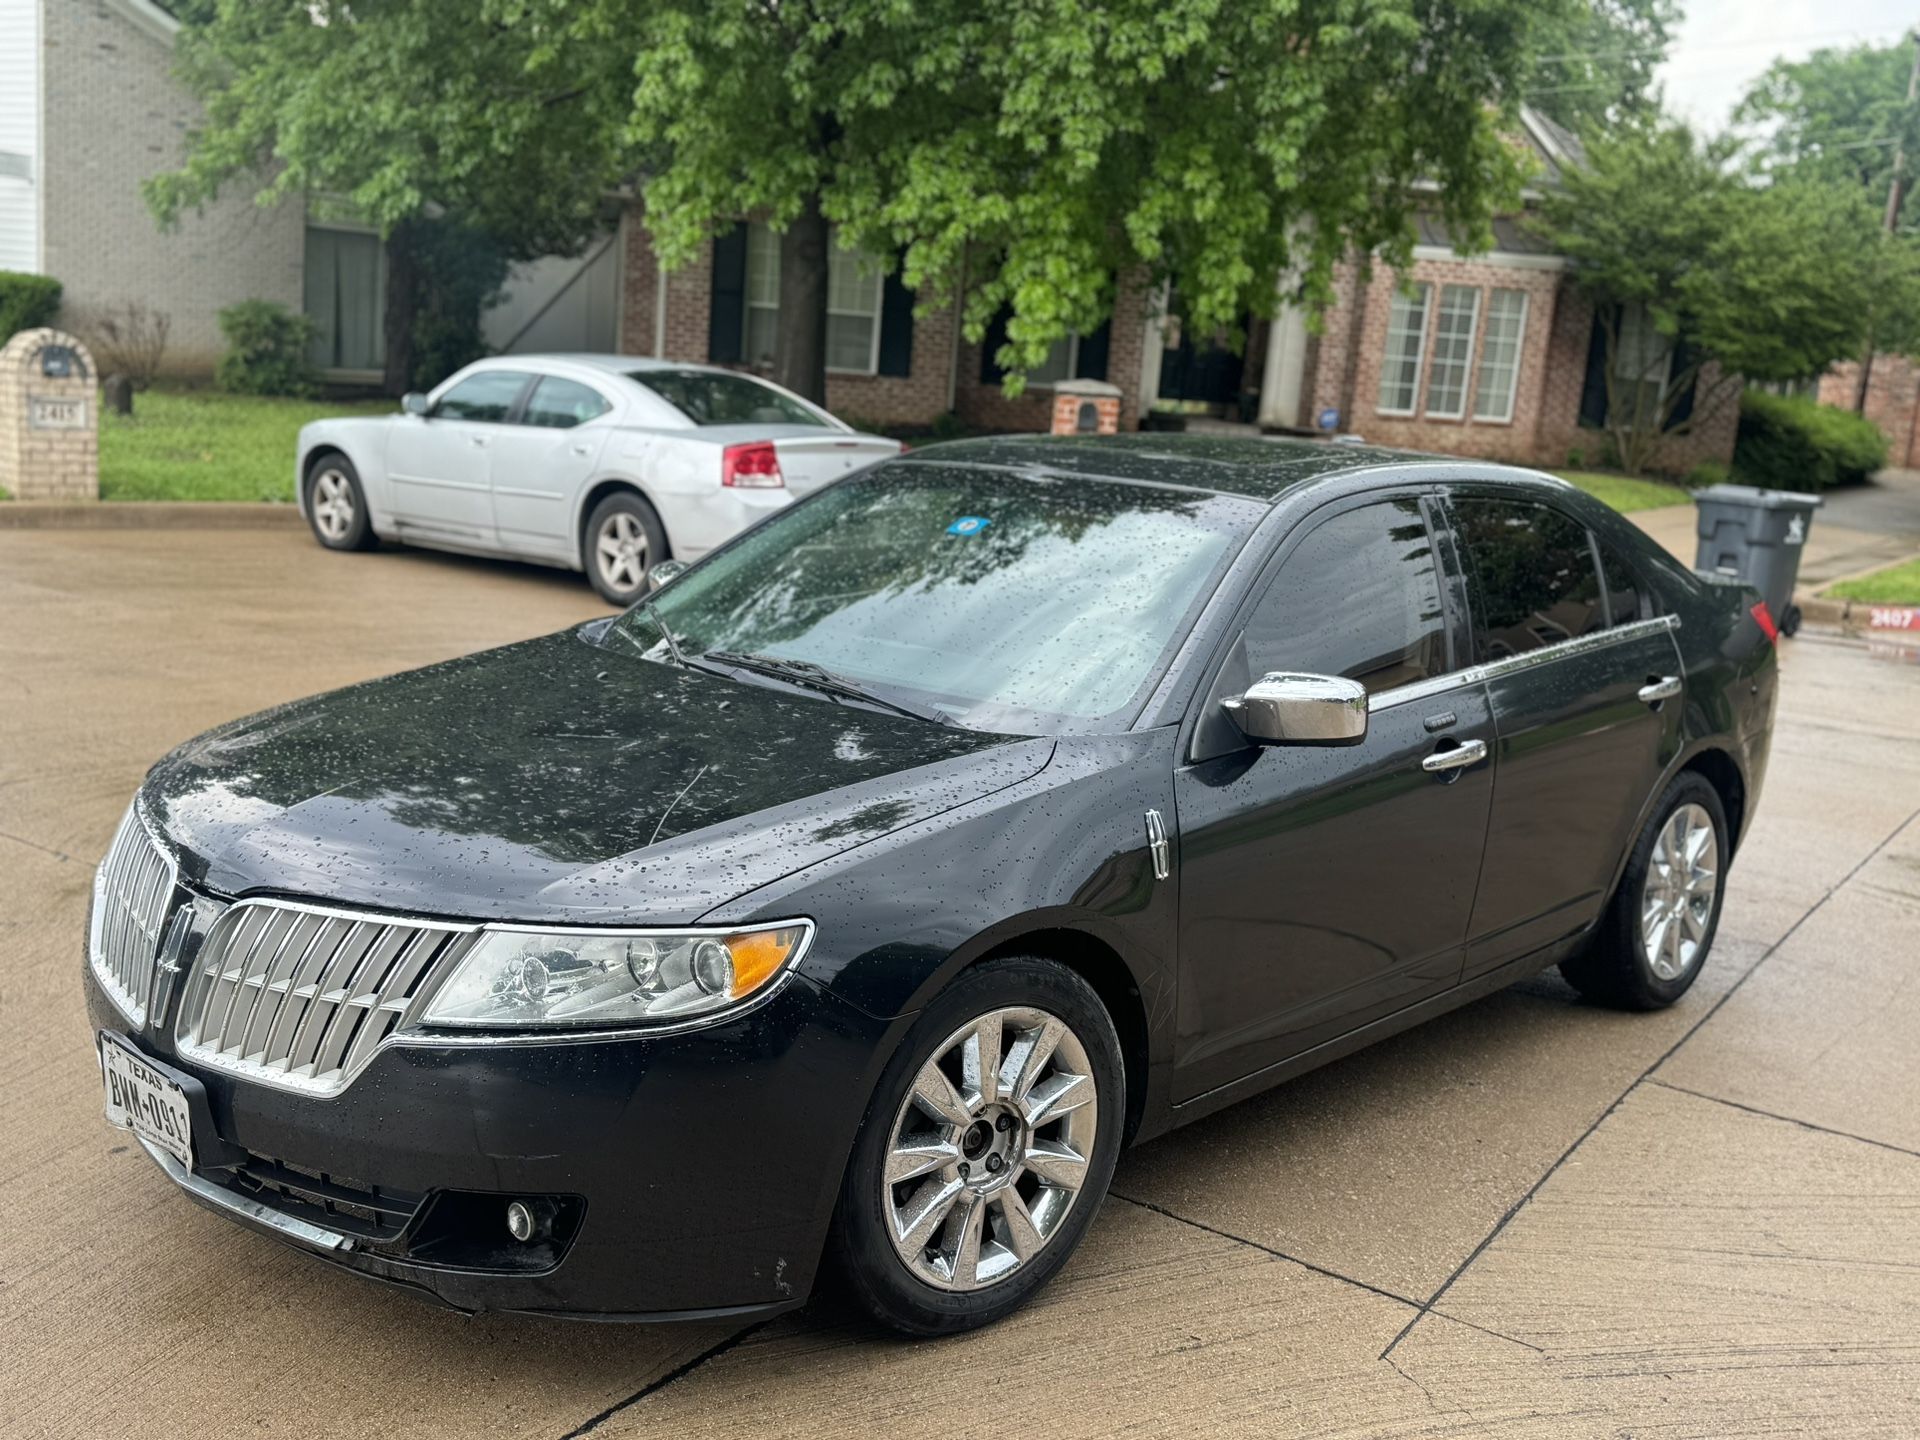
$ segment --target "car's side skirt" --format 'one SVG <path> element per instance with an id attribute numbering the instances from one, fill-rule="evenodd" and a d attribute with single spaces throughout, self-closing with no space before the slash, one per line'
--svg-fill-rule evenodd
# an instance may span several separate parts
<path id="1" fill-rule="evenodd" d="M 1151 1116 L 1142 1124 L 1137 1140 L 1150 1138 L 1198 1119 L 1507 987 L 1542 971 L 1574 952 L 1587 938 L 1591 928 L 1520 957 L 1442 993 L 1419 1002 L 1278 1063 L 1168 1108 L 1156 1125 Z"/>

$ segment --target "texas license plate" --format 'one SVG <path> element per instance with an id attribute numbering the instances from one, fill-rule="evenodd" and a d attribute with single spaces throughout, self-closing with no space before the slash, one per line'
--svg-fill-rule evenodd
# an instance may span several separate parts
<path id="1" fill-rule="evenodd" d="M 189 1105 L 185 1089 L 159 1072 L 118 1036 L 102 1031 L 99 1038 L 107 1120 L 168 1152 L 186 1168 L 192 1169 L 192 1132 Z"/>

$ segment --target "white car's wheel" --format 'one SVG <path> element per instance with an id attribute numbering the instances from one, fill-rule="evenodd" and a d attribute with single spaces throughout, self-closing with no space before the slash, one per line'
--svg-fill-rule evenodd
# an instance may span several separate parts
<path id="1" fill-rule="evenodd" d="M 316 538 L 326 548 L 345 551 L 370 548 L 375 541 L 362 489 L 354 465 L 338 451 L 319 456 L 309 467 L 306 480 L 306 511 L 310 526 Z"/>
<path id="2" fill-rule="evenodd" d="M 584 567 L 596 591 L 611 603 L 625 607 L 647 592 L 647 576 L 652 566 L 667 558 L 665 534 L 657 515 L 645 499 L 631 491 L 618 491 L 596 504 L 584 528 Z"/>

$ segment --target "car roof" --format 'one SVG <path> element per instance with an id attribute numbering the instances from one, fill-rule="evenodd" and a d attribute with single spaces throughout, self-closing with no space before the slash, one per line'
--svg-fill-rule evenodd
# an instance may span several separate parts
<path id="1" fill-rule="evenodd" d="M 1402 471 L 1410 466 L 1472 466 L 1476 474 L 1556 485 L 1565 483 L 1535 472 L 1398 449 L 1276 437 L 1137 433 L 1107 436 L 1014 435 L 957 441 L 913 450 L 896 463 L 953 463 L 1057 476 L 1169 485 L 1275 502 L 1310 483 L 1344 474 L 1387 467 Z"/>

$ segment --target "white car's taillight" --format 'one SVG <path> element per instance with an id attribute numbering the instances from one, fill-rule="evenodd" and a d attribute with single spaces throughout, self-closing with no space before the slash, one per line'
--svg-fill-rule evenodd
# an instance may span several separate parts
<path id="1" fill-rule="evenodd" d="M 722 486 L 740 488 L 784 488 L 784 479 L 773 442 L 761 441 L 726 446 L 722 455 Z"/>

